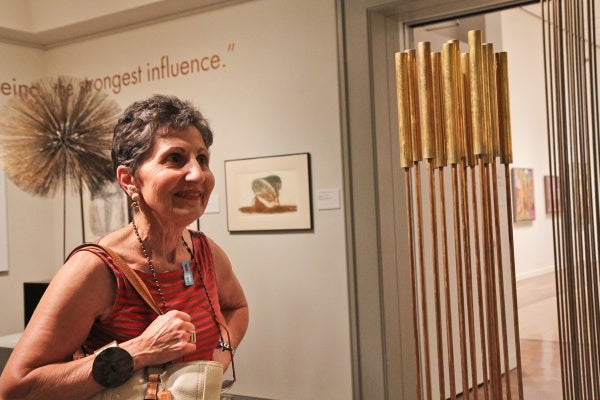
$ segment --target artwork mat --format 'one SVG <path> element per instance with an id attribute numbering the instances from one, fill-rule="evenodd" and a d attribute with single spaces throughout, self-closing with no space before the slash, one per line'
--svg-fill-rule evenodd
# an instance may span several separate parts
<path id="1" fill-rule="evenodd" d="M 514 168 L 511 170 L 512 176 L 512 186 L 513 208 L 513 221 L 516 222 L 531 221 L 535 220 L 535 204 L 534 171 L 530 168 Z"/>
<path id="2" fill-rule="evenodd" d="M 310 159 L 310 153 L 292 154 L 230 160 L 225 161 L 226 200 L 228 227 L 229 232 L 276 231 L 289 230 L 311 230 L 313 226 L 311 190 Z M 293 204 L 297 205 L 297 211 L 273 214 L 245 213 L 239 210 L 252 204 L 255 194 L 252 190 L 252 180 L 259 178 L 263 178 L 270 175 L 277 175 L 281 177 L 282 185 L 279 195 L 281 204 Z"/>

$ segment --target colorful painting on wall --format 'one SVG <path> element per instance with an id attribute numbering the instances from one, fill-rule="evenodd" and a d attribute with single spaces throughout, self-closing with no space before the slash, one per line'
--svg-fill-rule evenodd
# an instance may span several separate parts
<path id="1" fill-rule="evenodd" d="M 531 221 L 535 220 L 535 207 L 534 186 L 533 169 L 523 168 L 513 168 L 512 171 L 513 212 L 513 218 L 514 222 Z"/>

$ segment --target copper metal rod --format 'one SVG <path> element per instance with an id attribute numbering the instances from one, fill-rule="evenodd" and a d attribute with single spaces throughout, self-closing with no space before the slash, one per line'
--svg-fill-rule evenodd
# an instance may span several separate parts
<path id="1" fill-rule="evenodd" d="M 415 50 L 407 50 L 408 60 L 408 75 L 410 106 L 411 127 L 413 151 L 412 152 L 415 168 L 415 180 L 417 223 L 417 229 L 420 281 L 421 303 L 421 315 L 423 323 L 422 329 L 423 353 L 423 372 L 425 376 L 425 392 L 427 400 L 432 400 L 431 358 L 429 336 L 429 317 L 427 296 L 426 269 L 424 253 L 424 234 L 422 200 L 421 177 L 421 171 L 419 162 L 423 160 L 420 117 L 418 70 L 417 65 L 417 54 Z"/>
<path id="2" fill-rule="evenodd" d="M 498 129 L 499 124 L 498 117 L 498 107 L 496 77 L 496 64 L 492 44 L 487 42 L 484 46 L 484 54 L 486 58 L 486 73 L 487 83 L 486 88 L 488 127 L 488 137 L 489 143 L 488 147 L 491 171 L 490 183 L 491 181 L 490 226 L 490 238 L 496 238 L 489 244 L 496 249 L 496 258 L 492 265 L 495 269 L 492 274 L 491 285 L 498 294 L 493 296 L 493 307 L 494 323 L 496 328 L 497 346 L 498 353 L 502 350 L 502 358 L 504 362 L 504 374 L 506 385 L 507 399 L 512 400 L 510 380 L 510 367 L 508 351 L 508 339 L 506 321 L 505 297 L 504 293 L 505 289 L 503 276 L 504 272 L 502 253 L 502 237 L 500 231 L 500 222 L 498 200 L 496 157 L 500 157 L 500 137 Z M 502 377 L 502 363 L 499 353 L 497 365 L 500 370 L 499 376 Z M 498 307 L 501 311 L 498 319 Z"/>
<path id="3" fill-rule="evenodd" d="M 421 309 L 421 313 L 423 324 L 423 351 L 426 399 L 432 400 L 432 383 L 431 378 L 430 355 L 429 332 L 427 291 L 425 266 L 424 247 L 423 243 L 424 235 L 423 218 L 422 199 L 421 178 L 420 167 L 419 163 L 415 163 L 415 186 L 416 198 L 417 226 L 418 250 L 420 273 Z"/>
<path id="4" fill-rule="evenodd" d="M 496 301 L 496 292 L 494 282 L 494 262 L 490 204 L 488 164 L 491 160 L 490 149 L 490 129 L 489 74 L 488 55 L 489 47 L 484 47 L 481 43 L 481 35 L 479 31 L 469 31 L 469 52 L 472 125 L 474 141 L 474 151 L 478 159 L 478 167 L 480 174 L 480 190 L 482 225 L 483 255 L 483 269 L 485 276 L 483 280 L 485 288 L 484 298 L 486 321 L 485 319 L 487 337 L 491 392 L 494 399 L 502 399 L 502 392 L 500 379 L 499 356 L 499 346 L 497 338 Z M 479 97 L 480 102 L 473 101 Z"/>
<path id="5" fill-rule="evenodd" d="M 473 208 L 474 208 L 473 216 L 474 228 L 474 247 L 477 291 L 479 327 L 479 332 L 481 343 L 481 359 L 483 379 L 484 399 L 489 400 L 490 398 L 488 366 L 486 331 L 485 322 L 486 321 L 484 304 L 483 269 L 481 255 L 481 246 L 479 238 L 480 233 L 479 226 L 479 210 L 477 198 L 476 171 L 476 167 L 470 167 L 471 173 L 471 183 L 472 187 L 471 191 Z"/>
<path id="6" fill-rule="evenodd" d="M 468 54 L 459 54 L 460 64 L 459 77 L 463 85 L 459 84 L 459 93 L 460 99 L 459 104 L 460 114 L 464 116 L 459 132 L 462 133 L 458 142 L 463 149 L 461 156 L 461 170 L 462 204 L 463 232 L 465 269 L 465 273 L 467 292 L 467 306 L 471 378 L 473 385 L 473 391 L 474 399 L 478 400 L 479 391 L 477 367 L 477 348 L 475 340 L 475 322 L 473 288 L 473 276 L 472 249 L 470 236 L 471 234 L 468 179 L 467 170 L 469 167 L 469 153 L 473 153 L 467 150 L 472 148 L 471 143 L 471 135 L 470 96 L 468 70 Z"/>
<path id="7" fill-rule="evenodd" d="M 416 378 L 416 388 L 417 400 L 422 400 L 421 365 L 421 352 L 419 336 L 418 302 L 417 293 L 417 279 L 415 253 L 414 226 L 414 218 L 412 198 L 412 191 L 411 168 L 413 166 L 411 125 L 410 122 L 410 97 L 409 76 L 408 53 L 396 53 L 396 74 L 398 107 L 400 156 L 400 163 L 405 172 L 407 212 L 410 264 L 411 293 L 413 314 L 413 338 L 416 350 L 415 353 L 415 367 L 417 371 Z"/>
<path id="8" fill-rule="evenodd" d="M 502 390 L 500 353 L 499 326 L 497 307 L 496 266 L 494 250 L 493 209 L 491 197 L 491 182 L 496 178 L 490 176 L 490 165 L 494 160 L 492 140 L 493 119 L 493 99 L 491 83 L 494 72 L 493 68 L 494 64 L 489 61 L 493 59 L 493 46 L 488 43 L 481 45 L 482 55 L 481 78 L 482 82 L 483 114 L 483 128 L 482 137 L 484 154 L 479 154 L 481 174 L 481 192 L 483 208 L 483 224 L 486 273 L 487 294 L 486 303 L 488 310 L 488 339 L 490 354 L 490 362 L 492 390 L 495 398 L 502 398 Z"/>
<path id="9" fill-rule="evenodd" d="M 451 41 L 443 44 L 442 49 L 441 78 L 443 90 L 440 96 L 443 101 L 443 107 L 438 114 L 443 120 L 444 133 L 440 136 L 445 139 L 437 144 L 445 150 L 446 161 L 451 165 L 452 183 L 452 194 L 455 258 L 455 285 L 457 289 L 458 301 L 458 335 L 460 350 L 460 357 L 462 392 L 465 398 L 469 399 L 469 384 L 465 330 L 464 299 L 462 288 L 462 250 L 460 244 L 460 222 L 458 205 L 458 186 L 456 178 L 456 165 L 458 161 L 458 146 L 457 141 L 459 121 L 463 117 L 458 112 L 458 79 L 455 47 L 459 44 Z"/>
<path id="10" fill-rule="evenodd" d="M 469 395 L 467 349 L 465 315 L 465 299 L 463 283 L 463 268 L 462 249 L 460 232 L 461 232 L 460 210 L 459 197 L 458 173 L 456 164 L 451 166 L 452 182 L 452 194 L 453 216 L 454 227 L 455 249 L 455 266 L 457 295 L 458 299 L 459 334 L 461 362 L 461 374 L 462 380 L 463 398 L 468 399 Z"/>
<path id="11" fill-rule="evenodd" d="M 429 173 L 430 207 L 431 227 L 432 249 L 432 270 L 434 277 L 434 296 L 437 350 L 438 370 L 439 394 L 441 400 L 445 400 L 445 384 L 444 361 L 444 354 L 442 334 L 441 308 L 439 258 L 438 249 L 439 245 L 438 240 L 437 212 L 436 209 L 437 205 L 436 200 L 435 174 L 436 168 L 433 160 L 429 160 Z"/>
<path id="12" fill-rule="evenodd" d="M 454 340 L 452 318 L 452 305 L 450 293 L 450 285 L 449 266 L 447 242 L 447 231 L 445 199 L 445 193 L 444 172 L 443 168 L 439 168 L 438 172 L 440 192 L 441 222 L 442 248 L 442 258 L 444 282 L 445 306 L 446 328 L 446 337 L 448 357 L 448 375 L 450 390 L 450 398 L 456 400 L 455 368 L 454 365 Z"/>
<path id="13" fill-rule="evenodd" d="M 418 72 L 419 99 L 421 123 L 421 148 L 422 154 L 429 164 L 429 191 L 431 227 L 430 233 L 432 240 L 432 271 L 434 279 L 434 300 L 438 369 L 438 380 L 440 391 L 440 399 L 444 398 L 445 387 L 444 364 L 444 354 L 442 334 L 439 268 L 437 213 L 435 174 L 436 166 L 435 155 L 435 126 L 431 51 L 429 42 L 419 42 L 417 56 L 418 62 L 417 68 Z"/>
<path id="14" fill-rule="evenodd" d="M 462 228 L 462 239 L 464 242 L 463 251 L 464 249 L 464 261 L 466 292 L 467 316 L 467 322 L 469 335 L 469 347 L 468 351 L 470 356 L 471 378 L 473 389 L 473 396 L 474 400 L 478 400 L 478 391 L 477 356 L 475 338 L 474 308 L 473 299 L 473 285 L 471 255 L 470 224 L 469 214 L 467 171 L 466 163 L 463 161 L 460 170 L 460 185 L 462 190 L 461 203 L 461 212 L 463 221 Z"/>
<path id="15" fill-rule="evenodd" d="M 512 202 L 510 180 L 509 165 L 506 164 L 504 170 L 504 176 L 506 188 L 507 219 L 508 225 L 509 257 L 510 262 L 513 311 L 513 320 L 515 336 L 516 362 L 517 374 L 518 394 L 520 400 L 524 400 L 522 373 L 522 367 L 520 345 L 520 335 L 518 313 L 518 303 L 516 285 L 516 274 L 515 267 L 514 244 L 513 225 L 512 216 Z"/>
<path id="16" fill-rule="evenodd" d="M 458 105 L 460 101 L 458 88 L 460 83 L 460 61 L 457 57 L 458 49 L 458 42 L 451 41 L 444 44 L 442 50 L 443 103 L 444 104 L 442 116 L 444 121 L 444 131 L 447 162 L 451 165 L 452 183 L 452 199 L 455 257 L 455 277 L 458 300 L 458 318 L 462 387 L 463 398 L 469 399 L 469 393 L 467 351 L 465 325 L 465 309 L 462 272 L 462 251 L 460 235 L 460 211 L 458 197 L 458 186 L 457 165 L 459 158 L 458 141 L 460 122 L 463 116 L 459 111 Z"/>
<path id="17" fill-rule="evenodd" d="M 446 145 L 447 135 L 445 134 L 444 123 L 445 118 L 444 107 L 443 88 L 442 65 L 441 55 L 438 51 L 431 54 L 432 78 L 432 89 L 434 110 L 435 156 L 435 164 L 437 168 L 438 176 L 440 199 L 439 203 L 441 216 L 440 220 L 441 230 L 441 236 L 442 260 L 441 265 L 443 272 L 443 279 L 445 311 L 446 342 L 448 362 L 448 376 L 450 395 L 451 400 L 456 400 L 456 384 L 455 375 L 454 342 L 452 315 L 452 305 L 450 293 L 450 284 L 448 250 L 447 239 L 448 241 L 447 226 L 444 169 L 446 165 Z"/>
<path id="18" fill-rule="evenodd" d="M 493 399 L 502 399 L 501 378 L 499 364 L 499 354 L 497 334 L 497 326 L 495 301 L 496 295 L 494 281 L 494 266 L 491 221 L 490 202 L 489 185 L 489 170 L 483 156 L 479 156 L 479 165 L 481 181 L 480 187 L 482 208 L 482 227 L 484 246 L 484 254 L 485 284 L 486 288 L 485 293 L 485 302 L 487 313 L 487 330 L 489 357 L 489 365 L 491 378 L 490 382 Z"/>
<path id="19" fill-rule="evenodd" d="M 522 364 L 521 362 L 520 339 L 517 292 L 516 287 L 516 280 L 512 215 L 512 205 L 511 190 L 509 172 L 509 164 L 512 163 L 512 136 L 511 131 L 510 116 L 508 76 L 508 68 L 507 53 L 501 52 L 496 54 L 496 71 L 498 115 L 498 130 L 500 157 L 500 161 L 504 166 L 504 174 L 507 210 L 508 234 L 509 266 L 511 280 L 510 282 L 513 318 L 514 336 L 514 341 L 516 356 L 518 399 L 523 400 Z"/>
<path id="20" fill-rule="evenodd" d="M 416 381 L 416 390 L 417 400 L 423 399 L 421 356 L 420 358 L 421 350 L 419 335 L 418 301 L 417 290 L 417 276 L 415 254 L 414 223 L 413 202 L 411 172 L 411 168 L 405 168 L 406 196 L 407 207 L 406 207 L 408 226 L 410 267 L 411 291 L 411 295 L 413 306 L 413 339 L 415 343 L 415 355 Z"/>
<path id="21" fill-rule="evenodd" d="M 472 115 L 473 108 L 472 107 L 473 101 L 472 96 L 474 91 L 471 87 L 474 77 L 471 73 L 470 53 L 461 54 L 461 68 L 464 78 L 465 94 L 464 92 L 465 104 L 465 138 L 466 156 L 465 161 L 471 172 L 471 202 L 473 209 L 473 237 L 474 241 L 472 251 L 475 256 L 475 268 L 478 323 L 479 329 L 480 347 L 484 400 L 490 400 L 487 348 L 485 318 L 483 275 L 483 269 L 481 257 L 481 251 L 479 221 L 480 206 L 478 206 L 477 189 L 475 146 L 473 136 L 473 123 L 476 119 Z M 478 128 L 481 130 L 481 123 Z M 475 37 L 476 33 L 471 35 Z"/>
<path id="22" fill-rule="evenodd" d="M 496 176 L 497 176 L 496 162 L 492 162 L 492 179 L 494 223 L 496 242 L 497 277 L 499 298 L 500 316 L 501 342 L 501 346 L 503 354 L 504 367 L 504 373 L 506 384 L 507 399 L 512 400 L 510 369 L 510 364 L 508 348 L 508 338 L 506 312 L 506 299 L 505 292 L 503 260 L 502 253 L 502 238 L 500 230 L 500 217 L 498 199 L 499 195 Z M 513 312 L 518 311 L 513 306 Z"/>

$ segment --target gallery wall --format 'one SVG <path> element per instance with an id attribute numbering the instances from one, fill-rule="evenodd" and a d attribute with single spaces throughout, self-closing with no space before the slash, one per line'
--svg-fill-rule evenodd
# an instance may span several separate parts
<path id="1" fill-rule="evenodd" d="M 540 4 L 512 9 L 501 12 L 501 40 L 503 48 L 508 52 L 511 111 L 512 139 L 513 143 L 513 163 L 510 167 L 533 169 L 535 210 L 535 220 L 516 222 L 514 226 L 514 243 L 517 277 L 522 279 L 554 271 L 554 262 L 552 228 L 552 216 L 545 211 L 544 176 L 549 175 L 549 167 L 543 56 L 542 39 L 542 21 L 534 15 L 539 14 Z"/>
<path id="2" fill-rule="evenodd" d="M 54 250 L 61 241 L 62 235 L 59 229 L 63 226 L 54 219 L 54 211 L 59 204 L 53 199 L 46 199 L 32 196 L 20 190 L 10 180 L 6 179 L 6 192 L 0 195 L 5 196 L 6 206 L 6 219 L 0 229 L 7 229 L 8 272 L 0 272 L 0 300 L 3 305 L 0 326 L 0 335 L 15 333 L 22 329 L 24 320 L 22 283 L 26 281 L 42 281 L 51 278 L 60 264 L 62 256 Z M 1 82 L 9 84 L 0 94 L 0 105 L 4 105 L 11 96 L 13 84 L 19 82 L 29 82 L 45 74 L 45 56 L 44 51 L 0 43 Z"/>
<path id="3" fill-rule="evenodd" d="M 226 250 L 243 285 L 250 305 L 250 324 L 246 338 L 236 355 L 238 381 L 232 393 L 264 398 L 306 399 L 311 398 L 345 399 L 352 398 L 350 342 L 343 199 L 338 207 L 323 207 L 316 194 L 323 190 L 342 193 L 342 173 L 335 4 L 333 0 L 260 0 L 209 11 L 42 51 L 0 45 L 11 50 L 9 57 L 2 57 L 1 81 L 17 80 L 24 83 L 37 77 L 64 75 L 89 79 L 108 93 L 121 107 L 154 93 L 174 94 L 193 101 L 207 117 L 215 134 L 215 141 L 211 149 L 211 166 L 217 181 L 213 198 L 214 210 L 200 219 L 201 228 Z M 227 231 L 227 219 L 224 162 L 228 160 L 310 152 L 314 230 L 273 233 L 233 234 Z M 10 271 L 0 276 L 0 302 L 14 304 L 9 317 L 0 320 L 0 334 L 14 333 L 22 329 L 22 281 L 50 279 L 62 260 L 62 198 L 48 199 L 35 198 L 8 184 Z M 78 198 L 70 195 L 67 200 L 67 249 L 81 242 Z M 207 70 L 175 76 L 155 73 L 152 77 L 152 68 L 174 68 L 197 58 Z M 34 260 L 30 247 L 34 242 L 41 242 L 35 253 L 42 261 Z M 23 70 L 22 64 L 28 64 L 31 71 Z M 127 73 L 131 78 L 125 86 Z"/>

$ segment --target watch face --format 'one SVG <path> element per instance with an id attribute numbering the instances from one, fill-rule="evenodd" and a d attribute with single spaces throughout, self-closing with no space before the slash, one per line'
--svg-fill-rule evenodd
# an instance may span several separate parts
<path id="1" fill-rule="evenodd" d="M 93 364 L 92 374 L 95 381 L 106 387 L 116 387 L 126 382 L 131 376 L 133 372 L 133 357 L 125 350 L 118 347 L 110 347 L 100 352 L 96 357 Z"/>

